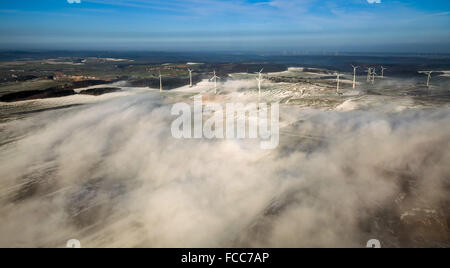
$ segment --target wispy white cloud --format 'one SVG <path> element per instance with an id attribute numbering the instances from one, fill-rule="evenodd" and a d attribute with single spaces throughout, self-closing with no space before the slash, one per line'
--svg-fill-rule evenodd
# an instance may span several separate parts
<path id="1" fill-rule="evenodd" d="M 183 39 L 186 47 L 195 42 L 208 43 L 233 44 L 242 45 L 251 42 L 282 47 L 287 43 L 291 46 L 307 46 L 311 44 L 335 43 L 340 40 L 362 43 L 387 42 L 391 40 L 405 40 L 404 35 L 413 40 L 422 41 L 423 35 L 429 33 L 438 36 L 448 36 L 448 9 L 430 11 L 411 4 L 406 4 L 399 1 L 365 0 L 340 1 L 330 0 L 263 0 L 259 1 L 239 0 L 72 0 L 65 0 L 71 8 L 51 14 L 42 10 L 19 10 L 18 12 L 32 16 L 43 15 L 48 19 L 59 23 L 52 23 L 44 33 L 60 36 L 59 27 L 63 15 L 77 17 L 83 22 L 69 32 L 79 40 L 82 35 L 91 40 L 109 34 L 112 27 L 116 31 L 107 38 L 113 38 L 103 43 L 109 43 L 119 39 L 129 42 L 152 42 L 156 44 L 173 42 L 171 38 L 176 38 L 178 45 Z M 91 12 L 97 12 L 101 18 L 96 24 L 84 23 Z M 107 13 L 116 14 L 110 17 Z M 0 10 L 2 14 L 8 12 Z"/>

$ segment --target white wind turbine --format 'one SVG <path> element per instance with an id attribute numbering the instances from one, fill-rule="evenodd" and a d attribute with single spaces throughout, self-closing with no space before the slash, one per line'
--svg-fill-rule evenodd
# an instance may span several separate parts
<path id="1" fill-rule="evenodd" d="M 372 68 L 372 80 L 371 81 L 373 85 L 375 81 L 376 72 L 376 68 Z"/>
<path id="2" fill-rule="evenodd" d="M 427 87 L 429 88 L 430 86 L 431 76 L 433 72 L 434 71 L 425 71 L 427 72 L 423 72 L 423 73 L 428 75 L 427 80 Z"/>
<path id="3" fill-rule="evenodd" d="M 216 75 L 216 70 L 214 70 L 214 76 L 208 81 L 210 81 L 214 80 L 214 86 L 215 94 L 217 94 L 217 79 L 219 79 L 221 78 Z"/>
<path id="4" fill-rule="evenodd" d="M 337 77 L 337 88 L 336 93 L 339 94 L 340 84 L 340 73 L 336 73 Z"/>
<path id="5" fill-rule="evenodd" d="M 160 92 L 163 92 L 162 75 L 160 70 L 159 74 L 160 86 Z"/>
<path id="6" fill-rule="evenodd" d="M 384 78 L 384 71 L 388 68 L 383 67 L 382 65 L 381 67 L 381 72 L 382 70 L 381 77 L 382 78 Z"/>
<path id="7" fill-rule="evenodd" d="M 193 70 L 188 68 L 188 70 L 190 78 L 190 86 L 192 89 L 193 85 L 192 74 Z"/>
<path id="8" fill-rule="evenodd" d="M 368 67 L 370 68 L 367 68 L 367 72 L 368 74 L 367 78 L 367 82 L 370 82 L 371 78 L 372 71 L 372 67 Z"/>
<path id="9" fill-rule="evenodd" d="M 258 81 L 258 93 L 260 97 L 261 95 L 261 83 L 263 82 L 262 73 L 264 69 L 264 68 L 260 70 L 258 76 L 259 77 L 255 79 Z"/>
<path id="10" fill-rule="evenodd" d="M 359 67 L 360 66 L 356 66 L 352 65 L 353 69 L 354 69 L 353 84 L 353 89 L 357 88 L 356 87 L 356 74 L 357 70 Z"/>

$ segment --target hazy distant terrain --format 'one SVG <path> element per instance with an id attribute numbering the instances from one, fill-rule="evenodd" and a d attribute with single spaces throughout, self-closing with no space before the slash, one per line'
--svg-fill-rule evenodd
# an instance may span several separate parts
<path id="1" fill-rule="evenodd" d="M 4 61 L 0 62 L 0 97 L 4 98 L 0 105 L 0 247 L 64 247 L 67 240 L 75 238 L 87 247 L 364 247 L 369 239 L 378 238 L 385 247 L 450 247 L 450 76 L 450 60 L 444 56 L 411 57 L 373 56 L 244 56 L 237 60 L 228 55 L 193 56 L 171 55 L 151 61 L 142 55 L 21 55 L 2 53 Z M 280 102 L 280 147 L 270 151 L 261 150 L 254 140 L 176 140 L 170 133 L 172 104 L 179 102 L 191 103 L 196 94 L 223 105 L 227 103 Z M 367 81 L 366 67 L 388 67 L 382 79 L 378 69 L 374 84 Z M 218 96 L 213 95 L 213 84 L 208 80 L 215 69 L 220 77 Z M 257 72 L 264 67 L 261 98 L 257 93 Z M 435 69 L 430 88 L 426 86 L 426 76 L 418 72 Z M 352 88 L 353 71 L 350 64 L 359 65 L 356 90 Z M 188 68 L 194 69 L 194 86 L 190 89 Z M 163 74 L 164 92 L 159 92 L 159 71 Z M 336 72 L 340 73 L 340 90 L 336 92 Z"/>

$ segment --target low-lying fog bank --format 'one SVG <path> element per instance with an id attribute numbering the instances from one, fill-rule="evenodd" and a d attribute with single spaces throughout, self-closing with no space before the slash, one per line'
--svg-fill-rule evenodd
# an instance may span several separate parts
<path id="1" fill-rule="evenodd" d="M 326 110 L 302 109 L 293 104 L 281 106 L 281 130 L 280 145 L 276 150 L 264 151 L 254 141 L 212 140 L 177 140 L 171 137 L 170 126 L 174 118 L 170 112 L 172 102 L 182 100 L 181 93 L 190 91 L 186 89 L 172 92 L 175 97 L 152 91 L 120 96 L 89 105 L 32 114 L 20 120 L 8 121 L 1 125 L 1 139 L 6 142 L 0 149 L 0 247 L 63 247 L 68 239 L 79 239 L 87 247 L 364 247 L 368 239 L 378 238 L 385 247 L 450 247 L 449 227 L 450 147 L 450 109 L 443 107 L 414 108 L 414 101 L 405 98 L 397 99 L 372 96 L 369 102 L 363 98 L 341 103 Z M 255 86 L 253 80 L 246 82 L 230 81 L 222 87 L 223 101 L 250 101 L 255 96 L 242 93 Z"/>

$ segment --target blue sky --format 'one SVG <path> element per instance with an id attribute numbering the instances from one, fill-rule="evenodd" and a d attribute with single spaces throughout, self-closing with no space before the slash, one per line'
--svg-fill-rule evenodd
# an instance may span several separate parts
<path id="1" fill-rule="evenodd" d="M 389 0 L 251 0 L 0 0 L 0 48 L 114 49 L 199 51 L 210 50 L 279 51 L 285 50 L 310 51 L 439 52 L 450 53 L 450 0 L 421 1 Z"/>

